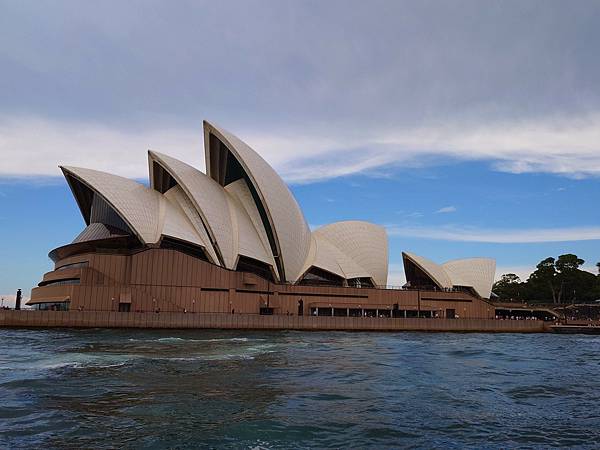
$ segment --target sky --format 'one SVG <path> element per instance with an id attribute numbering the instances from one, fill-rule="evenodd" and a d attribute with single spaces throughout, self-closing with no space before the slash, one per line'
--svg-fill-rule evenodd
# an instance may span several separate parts
<path id="1" fill-rule="evenodd" d="M 401 250 L 411 251 L 439 262 L 472 255 L 497 258 L 497 276 L 511 271 L 525 278 L 542 258 L 570 252 L 582 257 L 591 272 L 600 258 L 600 63 L 598 56 L 600 3 L 596 1 L 325 1 L 105 1 L 101 2 L 0 0 L 0 293 L 11 294 L 19 287 L 27 294 L 52 267 L 47 252 L 72 240 L 85 225 L 57 165 L 61 164 L 103 170 L 147 182 L 147 149 L 164 152 L 203 169 L 202 119 L 208 119 L 237 134 L 274 166 L 291 188 L 312 228 L 347 218 L 371 221 L 387 227 L 390 246 L 390 284 L 403 284 Z"/>

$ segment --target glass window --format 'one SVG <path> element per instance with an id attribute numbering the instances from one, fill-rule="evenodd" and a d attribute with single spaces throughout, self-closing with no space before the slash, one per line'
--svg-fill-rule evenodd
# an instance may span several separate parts
<path id="1" fill-rule="evenodd" d="M 68 311 L 70 303 L 69 301 L 65 301 L 61 302 L 47 302 L 37 303 L 33 305 L 33 309 L 37 310 L 46 311 Z"/>
<path id="2" fill-rule="evenodd" d="M 84 261 L 82 262 L 78 262 L 64 265 L 56 268 L 55 270 L 61 270 L 72 269 L 76 268 L 87 267 L 88 265 L 88 261 Z"/>
<path id="3" fill-rule="evenodd" d="M 52 281 L 42 284 L 42 286 L 64 285 L 79 285 L 80 283 L 80 279 L 76 278 L 78 279 L 67 279 Z"/>

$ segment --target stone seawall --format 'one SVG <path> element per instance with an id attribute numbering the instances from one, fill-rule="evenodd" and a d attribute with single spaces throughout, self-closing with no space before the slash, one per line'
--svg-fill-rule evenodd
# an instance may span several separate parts
<path id="1" fill-rule="evenodd" d="M 225 329 L 330 330 L 363 331 L 417 331 L 440 332 L 499 332 L 536 333 L 549 331 L 549 325 L 541 321 L 473 319 L 381 318 L 290 316 L 283 315 L 229 314 L 175 313 L 170 312 L 152 313 L 73 311 L 20 311 L 2 310 L 0 314 L 0 327 L 86 327 L 115 328 L 174 328 Z"/>

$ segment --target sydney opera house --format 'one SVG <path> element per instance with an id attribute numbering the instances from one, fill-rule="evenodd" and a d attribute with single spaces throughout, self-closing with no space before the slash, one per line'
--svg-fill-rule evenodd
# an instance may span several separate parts
<path id="1" fill-rule="evenodd" d="M 402 254 L 407 282 L 403 287 L 387 287 L 388 265 L 388 245 L 385 228 L 363 221 L 340 221 L 311 231 L 297 202 L 285 183 L 260 155 L 234 135 L 211 123 L 204 122 L 206 174 L 183 162 L 158 152 L 148 151 L 149 187 L 129 179 L 90 169 L 61 167 L 87 226 L 70 244 L 52 250 L 49 255 L 55 266 L 33 290 L 29 305 L 41 310 L 212 313 L 235 314 L 374 317 L 493 318 L 494 310 L 489 301 L 495 270 L 495 260 L 483 258 L 455 260 L 440 264 L 408 252 Z"/>

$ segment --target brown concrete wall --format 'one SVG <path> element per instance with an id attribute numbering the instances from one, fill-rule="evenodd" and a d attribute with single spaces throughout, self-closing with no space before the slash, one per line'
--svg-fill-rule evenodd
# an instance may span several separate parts
<path id="1" fill-rule="evenodd" d="M 362 331 L 417 331 L 440 332 L 499 332 L 533 333 L 550 331 L 548 325 L 541 321 L 477 319 L 436 319 L 412 318 L 406 319 L 293 316 L 266 316 L 255 314 L 191 313 L 164 312 L 158 313 L 137 313 L 70 311 L 16 311 L 0 310 L 0 327 L 95 327 L 118 328 L 185 328 L 226 329 L 333 330 Z"/>
<path id="2" fill-rule="evenodd" d="M 70 310 L 75 311 L 118 311 L 119 301 L 131 302 L 131 312 L 151 312 L 158 309 L 162 312 L 229 313 L 257 314 L 261 306 L 273 307 L 275 315 L 297 314 L 299 300 L 303 300 L 305 316 L 309 314 L 311 306 L 354 307 L 391 309 L 395 303 L 402 310 L 419 310 L 438 311 L 442 317 L 447 309 L 454 309 L 461 318 L 494 318 L 494 308 L 488 303 L 466 292 L 445 292 L 315 286 L 303 286 L 271 283 L 255 275 L 228 270 L 174 250 L 152 248 L 128 255 L 91 253 L 69 257 L 57 262 L 57 266 L 69 263 L 88 261 L 88 267 L 51 272 L 43 276 L 47 280 L 70 276 L 72 271 L 81 271 L 80 285 L 38 287 L 32 290 L 32 299 L 30 303 L 63 295 L 70 298 Z"/>
<path id="3" fill-rule="evenodd" d="M 82 275 L 82 268 L 75 268 L 73 269 L 65 269 L 57 271 L 47 272 L 43 277 L 43 282 L 48 282 L 56 280 L 71 278 L 80 278 Z"/>

